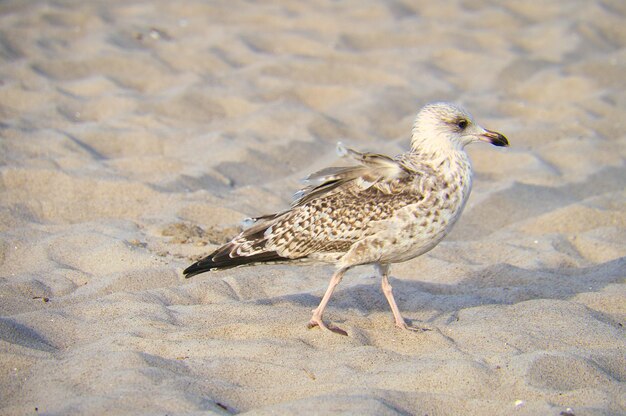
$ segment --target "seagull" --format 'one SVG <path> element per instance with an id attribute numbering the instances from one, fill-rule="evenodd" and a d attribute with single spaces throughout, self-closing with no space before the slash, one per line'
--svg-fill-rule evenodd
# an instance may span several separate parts
<path id="1" fill-rule="evenodd" d="M 291 207 L 285 211 L 250 219 L 251 225 L 230 241 L 183 271 L 186 278 L 205 272 L 261 263 L 320 262 L 335 264 L 335 270 L 327 289 L 308 324 L 309 328 L 317 327 L 346 335 L 345 331 L 323 321 L 323 314 L 335 289 L 349 269 L 362 265 L 374 265 L 382 278 L 381 287 L 391 309 L 397 327 L 408 330 L 418 330 L 405 322 L 395 300 L 389 280 L 390 265 L 412 259 L 433 249 L 450 231 L 459 218 L 469 197 L 472 185 L 472 168 L 464 146 L 476 142 L 486 142 L 496 146 L 509 146 L 505 135 L 481 127 L 465 109 L 455 104 L 440 102 L 426 105 L 418 113 L 413 126 L 410 150 L 394 157 L 373 153 L 364 153 L 338 145 L 338 153 L 351 161 L 349 166 L 329 167 L 312 174 L 305 181 L 305 187 L 295 194 Z"/>

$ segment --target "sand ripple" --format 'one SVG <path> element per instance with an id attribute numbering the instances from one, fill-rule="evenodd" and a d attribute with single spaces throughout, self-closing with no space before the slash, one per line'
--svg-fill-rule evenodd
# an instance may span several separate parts
<path id="1" fill-rule="evenodd" d="M 622 1 L 299 2 L 66 0 L 53 2 L 4 1 L 0 11 L 0 414 L 320 414 L 609 415 L 626 413 L 624 335 L 626 312 L 626 133 L 626 9 Z M 432 99 L 464 103 L 484 124 L 508 135 L 513 147 L 503 154 L 479 145 L 470 150 L 478 177 L 468 208 L 451 237 L 428 255 L 394 267 L 392 280 L 403 314 L 434 329 L 409 335 L 394 330 L 380 286 L 369 269 L 358 269 L 346 277 L 330 305 L 331 318 L 348 331 L 349 337 L 329 336 L 303 326 L 327 284 L 328 267 L 272 266 L 236 269 L 183 282 L 179 270 L 235 232 L 244 217 L 285 209 L 301 178 L 335 160 L 334 145 L 339 139 L 358 149 L 395 153 L 406 147 L 414 111 Z"/>

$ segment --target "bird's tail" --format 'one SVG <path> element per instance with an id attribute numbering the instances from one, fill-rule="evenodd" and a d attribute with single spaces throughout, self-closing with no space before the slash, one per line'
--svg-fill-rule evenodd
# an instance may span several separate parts
<path id="1" fill-rule="evenodd" d="M 282 257 L 273 251 L 261 252 L 250 255 L 238 255 L 230 252 L 232 243 L 229 243 L 203 259 L 191 265 L 183 271 L 186 278 L 189 278 L 198 274 L 214 270 L 225 269 L 258 263 L 275 262 L 280 262 L 290 260 L 287 258 Z"/>
<path id="2" fill-rule="evenodd" d="M 278 216 L 274 215 L 253 219 L 259 221 L 251 227 L 245 230 L 228 243 L 222 246 L 206 257 L 189 266 L 182 272 L 187 279 L 198 274 L 214 270 L 228 269 L 240 266 L 261 263 L 271 263 L 284 262 L 292 259 L 280 255 L 266 245 L 267 239 L 264 232 L 273 224 L 272 220 Z"/>

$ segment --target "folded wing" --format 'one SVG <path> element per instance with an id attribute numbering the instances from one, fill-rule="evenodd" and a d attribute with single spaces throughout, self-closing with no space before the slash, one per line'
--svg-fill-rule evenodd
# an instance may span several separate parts
<path id="1" fill-rule="evenodd" d="M 399 161 L 384 155 L 372 153 L 364 153 L 345 147 L 339 142 L 338 147 L 338 153 L 357 162 L 359 165 L 343 167 L 331 167 L 323 169 L 308 176 L 304 182 L 309 185 L 295 193 L 292 207 L 303 205 L 312 200 L 337 189 L 351 182 L 363 191 L 373 187 L 384 193 L 393 193 L 410 177 L 412 172 Z"/>

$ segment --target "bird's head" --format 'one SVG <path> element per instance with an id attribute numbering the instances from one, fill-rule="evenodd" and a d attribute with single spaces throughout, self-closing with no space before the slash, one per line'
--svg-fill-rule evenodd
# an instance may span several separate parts
<path id="1" fill-rule="evenodd" d="M 462 149 L 467 145 L 474 142 L 482 141 L 498 146 L 508 146 L 509 143 L 505 136 L 497 132 L 485 129 L 475 122 L 472 116 L 462 107 L 449 103 L 440 102 L 429 104 L 422 108 L 418 114 L 414 125 L 411 146 L 414 150 L 421 149 L 429 149 L 434 147 L 458 149 Z"/>

